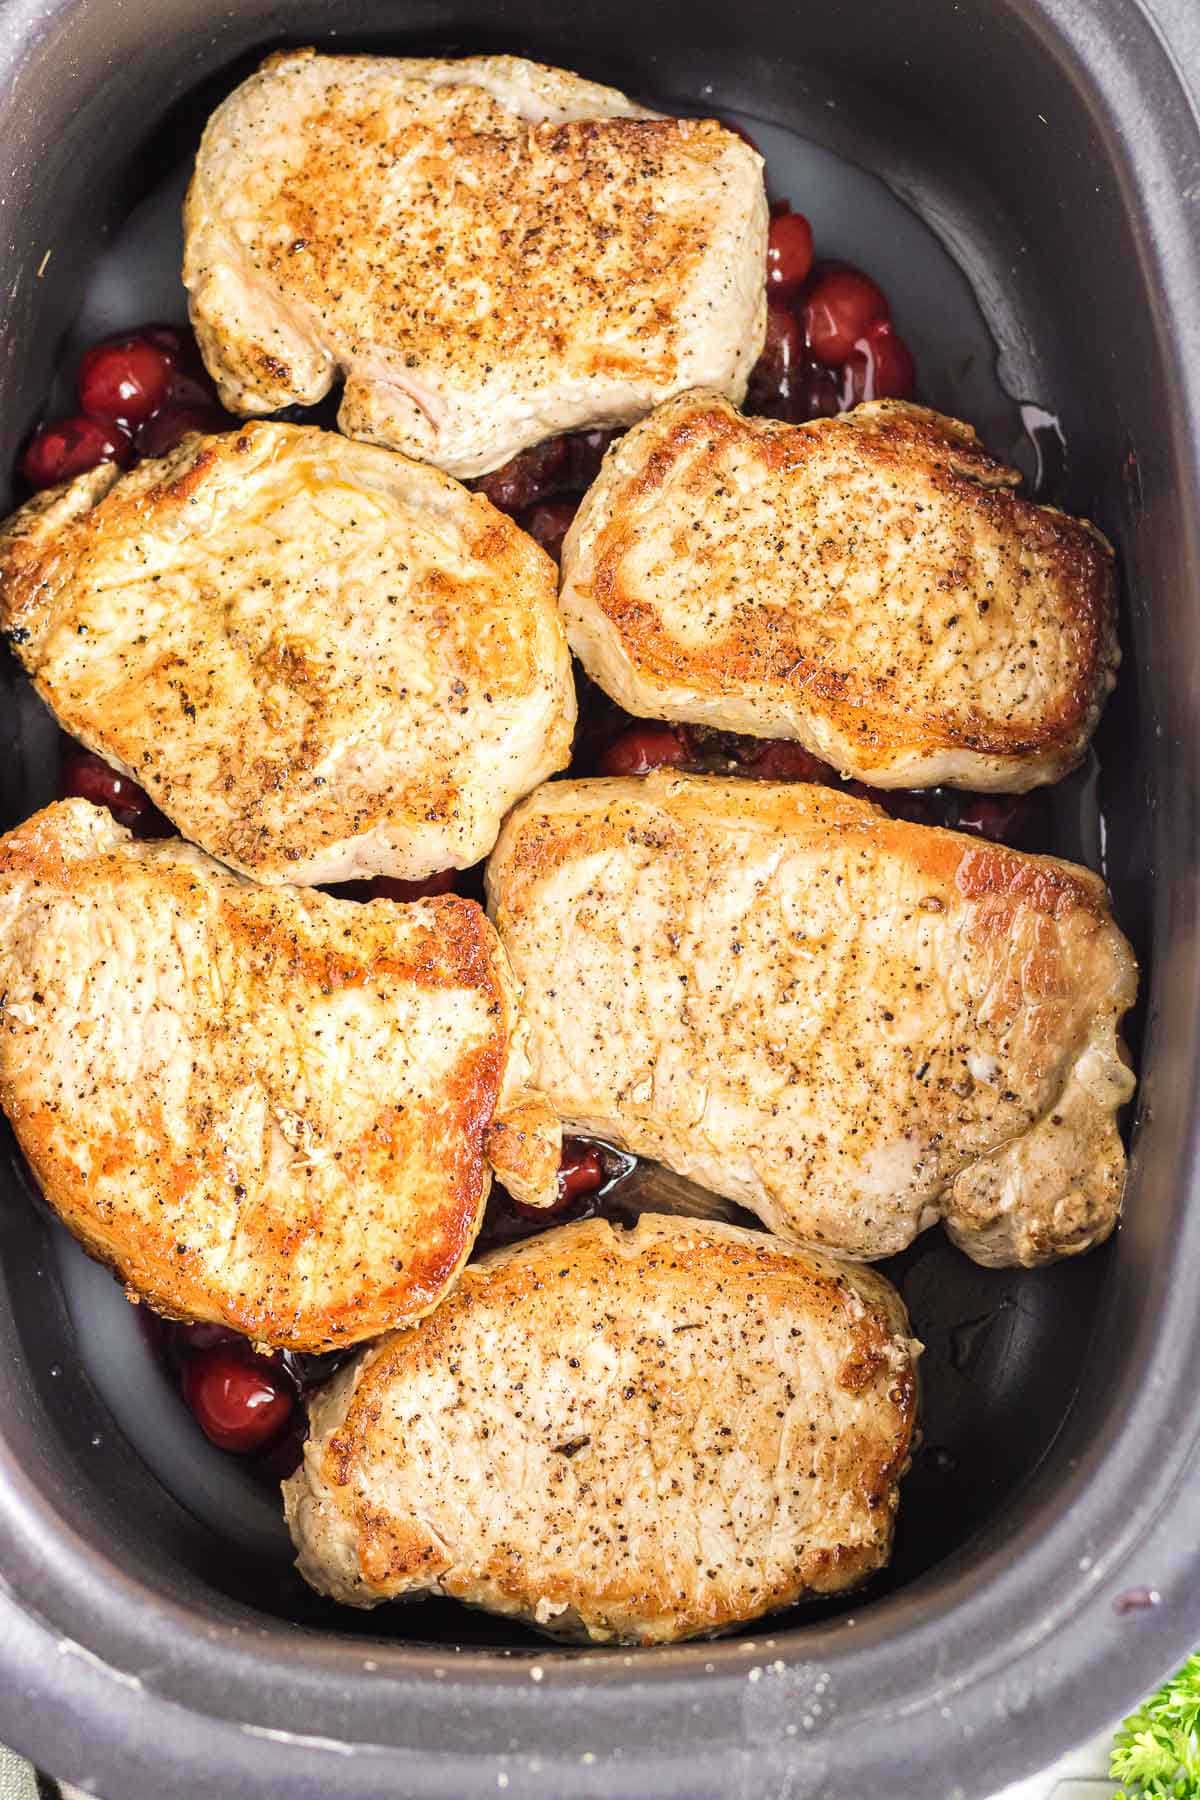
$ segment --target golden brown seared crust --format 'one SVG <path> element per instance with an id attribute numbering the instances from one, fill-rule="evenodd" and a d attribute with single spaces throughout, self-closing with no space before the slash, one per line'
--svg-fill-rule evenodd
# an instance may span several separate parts
<path id="1" fill-rule="evenodd" d="M 185 208 L 185 279 L 198 338 L 226 405 L 257 414 L 326 394 L 339 368 L 347 377 L 339 424 L 350 435 L 385 443 L 467 477 L 496 466 L 520 449 L 562 430 L 635 419 L 668 394 L 703 383 L 740 399 L 766 329 L 762 272 L 767 216 L 760 157 L 716 120 L 666 119 L 568 73 L 507 56 L 442 60 L 323 56 L 300 50 L 273 57 L 219 107 L 206 128 Z"/>
<path id="2" fill-rule="evenodd" d="M 570 1128 L 614 1141 L 752 1209 L 779 1234 L 860 1257 L 893 1255 L 941 1216 L 954 1239 L 980 1262 L 1030 1264 L 1085 1250 L 1109 1235 L 1119 1213 L 1126 1164 L 1116 1114 L 1134 1090 L 1118 1028 L 1136 993 L 1136 961 L 1109 913 L 1103 882 L 1084 868 L 890 818 L 866 801 L 822 787 L 656 774 L 640 779 L 549 783 L 510 815 L 487 868 L 489 907 L 523 992 L 533 1082 Z"/>
<path id="3" fill-rule="evenodd" d="M 112 1266 L 132 1291 L 169 1316 L 219 1322 L 274 1345 L 312 1351 L 361 1341 L 423 1314 L 443 1296 L 474 1242 L 489 1186 L 486 1137 L 510 1101 L 520 1112 L 522 1060 L 511 975 L 481 909 L 452 895 L 408 905 L 342 902 L 312 891 L 258 889 L 178 840 L 139 843 L 100 809 L 75 800 L 51 806 L 0 840 L 0 1101 L 47 1199 L 89 1251 Z"/>
<path id="4" fill-rule="evenodd" d="M 1118 665 L 1112 550 L 1094 526 L 1015 495 L 1018 476 L 986 454 L 969 426 L 903 402 L 881 401 L 799 426 L 741 417 L 719 395 L 695 393 L 670 401 L 613 446 L 564 543 L 561 599 L 573 648 L 595 680 L 632 712 L 798 739 L 841 771 L 882 786 L 957 785 L 1014 792 L 1057 779 L 1077 763 L 1091 737 Z"/>
<path id="5" fill-rule="evenodd" d="M 529 1622 L 556 1636 L 647 1644 L 718 1632 L 801 1599 L 851 1588 L 886 1562 L 916 1418 L 916 1352 L 900 1297 L 879 1277 L 729 1225 L 647 1215 L 628 1233 L 598 1219 L 564 1227 L 467 1267 L 453 1295 L 416 1329 L 392 1335 L 316 1400 L 303 1466 L 283 1489 L 302 1574 L 318 1589 L 356 1606 L 434 1591 Z"/>
<path id="6" fill-rule="evenodd" d="M 109 464 L 27 504 L 0 529 L 0 624 L 62 724 L 116 766 L 131 772 L 186 835 L 223 861 L 263 882 L 334 882 L 379 873 L 417 880 L 445 867 L 468 867 L 489 850 L 507 807 L 569 758 L 576 700 L 551 561 L 510 519 L 436 470 L 314 428 L 260 423 L 223 436 L 188 438 L 169 455 L 122 476 Z"/>

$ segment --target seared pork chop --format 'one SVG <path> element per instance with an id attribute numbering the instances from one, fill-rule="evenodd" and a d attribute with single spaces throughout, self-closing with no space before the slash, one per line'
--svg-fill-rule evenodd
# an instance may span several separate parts
<path id="1" fill-rule="evenodd" d="M 597 1219 L 563 1227 L 467 1267 L 453 1295 L 418 1327 L 388 1337 L 315 1399 L 303 1466 L 283 1487 L 301 1572 L 318 1589 L 359 1607 L 408 1594 L 438 1593 L 524 1620 L 556 1636 L 648 1644 L 716 1632 L 802 1599 L 851 1588 L 886 1561 L 915 1418 L 914 1344 L 899 1296 L 879 1277 L 732 1226 L 645 1215 L 630 1233 Z"/>
<path id="2" fill-rule="evenodd" d="M 952 785 L 1017 792 L 1058 779 L 1079 761 L 1093 732 L 1117 666 L 1112 551 L 1095 527 L 1015 495 L 1018 475 L 986 455 L 968 426 L 903 402 L 882 401 L 800 425 L 742 417 L 716 394 L 693 393 L 668 402 L 614 445 L 567 535 L 562 555 L 562 603 L 572 647 L 593 679 L 631 713 L 797 740 L 842 772 L 883 787 Z"/>
<path id="3" fill-rule="evenodd" d="M 568 761 L 575 713 L 574 688 L 550 559 L 504 515 L 433 468 L 311 428 L 259 423 L 228 435 L 186 438 L 172 454 L 122 475 L 108 463 L 26 504 L 0 531 L 0 625 L 64 727 L 141 784 L 183 833 L 221 860 L 263 882 L 330 883 L 378 873 L 410 879 L 472 864 L 488 851 L 511 803 Z"/>
<path id="4" fill-rule="evenodd" d="M 1110 1233 L 1119 1211 L 1126 1162 L 1115 1115 L 1134 1087 L 1117 1030 L 1137 988 L 1134 955 L 1111 919 L 1102 881 L 1084 868 L 890 818 L 868 803 L 820 786 L 658 775 L 637 779 L 551 782 L 508 819 L 487 869 L 491 912 L 522 989 L 535 1082 L 567 1126 L 653 1158 L 754 1211 L 780 1235 L 869 1259 L 896 1253 L 941 1215 L 953 1239 L 979 1262 L 1032 1264 L 1086 1249 Z"/>
<path id="5" fill-rule="evenodd" d="M 524 1062 L 512 980 L 491 928 L 476 903 L 450 896 L 405 905 L 340 901 L 312 891 L 255 887 L 181 841 L 137 842 L 103 810 L 71 800 L 49 807 L 0 840 L 0 1100 L 47 1199 L 87 1249 L 114 1268 L 131 1291 L 168 1316 L 223 1323 L 266 1343 L 309 1352 L 357 1342 L 422 1315 L 446 1293 L 473 1244 L 490 1184 L 487 1155 L 498 1120 L 522 1125 L 524 1164 L 504 1177 L 529 1199 L 551 1199 L 558 1160 L 558 1130 L 523 1088 Z"/>
<path id="6" fill-rule="evenodd" d="M 325 396 L 340 371 L 347 378 L 339 420 L 345 433 L 392 446 L 464 477 L 483 473 L 552 433 L 637 419 L 665 396 L 703 383 L 740 400 L 765 331 L 764 261 L 767 219 L 761 160 L 748 144 L 713 120 L 664 118 L 569 73 L 507 56 L 438 60 L 325 56 L 299 50 L 273 56 L 217 109 L 205 131 L 185 209 L 184 279 L 201 348 L 227 407 L 257 414 Z"/>

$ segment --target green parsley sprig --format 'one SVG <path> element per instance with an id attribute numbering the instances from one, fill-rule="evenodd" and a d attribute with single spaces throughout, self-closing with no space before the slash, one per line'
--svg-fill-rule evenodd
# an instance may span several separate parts
<path id="1" fill-rule="evenodd" d="M 1124 1785 L 1114 1800 L 1200 1800 L 1200 1655 L 1199 1651 L 1157 1692 L 1124 1721 L 1117 1734 L 1111 1754 L 1110 1777 Z"/>

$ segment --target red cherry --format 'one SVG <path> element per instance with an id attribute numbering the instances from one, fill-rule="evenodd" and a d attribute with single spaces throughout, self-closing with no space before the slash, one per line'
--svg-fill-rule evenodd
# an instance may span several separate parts
<path id="1" fill-rule="evenodd" d="M 94 754 L 79 747 L 72 747 L 64 752 L 59 775 L 59 794 L 61 798 L 78 797 L 107 808 L 118 822 L 143 838 L 167 835 L 172 829 L 144 790 L 127 776 L 120 773 Z"/>
<path id="2" fill-rule="evenodd" d="M 519 453 L 499 468 L 476 479 L 473 485 L 499 509 L 511 514 L 522 510 L 558 491 L 569 466 L 570 446 L 568 438 L 560 434 Z"/>
<path id="3" fill-rule="evenodd" d="M 216 387 L 204 364 L 198 345 L 190 329 L 182 326 L 156 324 L 141 327 L 137 334 L 160 350 L 171 366 L 164 405 L 218 407 Z"/>
<path id="4" fill-rule="evenodd" d="M 217 397 L 215 387 L 202 368 L 198 371 L 188 367 L 172 366 L 164 407 L 168 410 L 175 408 L 184 409 L 201 408 L 222 412 Z"/>
<path id="5" fill-rule="evenodd" d="M 963 800 L 956 822 L 957 828 L 992 841 L 1010 844 L 1021 838 L 1029 826 L 1035 808 L 1031 795 L 966 795 Z"/>
<path id="6" fill-rule="evenodd" d="M 549 1206 L 536 1206 L 517 1200 L 510 1195 L 505 1196 L 509 1211 L 519 1219 L 543 1225 L 559 1220 L 580 1202 L 595 1194 L 604 1183 L 606 1172 L 601 1152 L 595 1145 L 579 1139 L 564 1138 L 557 1183 L 557 1196 Z M 584 1208 L 574 1216 L 588 1216 L 588 1209 Z"/>
<path id="7" fill-rule="evenodd" d="M 219 1345 L 190 1355 L 182 1370 L 182 1387 L 185 1400 L 208 1439 L 223 1450 L 244 1454 L 259 1450 L 280 1432 L 293 1412 L 294 1392 L 280 1366 L 242 1349 Z"/>
<path id="8" fill-rule="evenodd" d="M 888 320 L 878 320 L 868 327 L 862 338 L 857 341 L 843 368 L 840 401 L 841 411 L 861 402 L 881 398 L 908 398 L 913 394 L 915 374 L 913 359 L 902 339 L 897 336 Z"/>
<path id="9" fill-rule="evenodd" d="M 751 373 L 747 394 L 747 410 L 752 414 L 783 419 L 791 418 L 797 381 L 804 364 L 803 340 L 800 326 L 794 314 L 785 306 L 768 302 L 766 336 L 760 356 Z"/>
<path id="10" fill-rule="evenodd" d="M 816 418 L 834 416 L 841 408 L 841 397 L 839 383 L 835 373 L 806 358 L 793 379 L 789 417 L 797 423 Z"/>
<path id="11" fill-rule="evenodd" d="M 193 370 L 203 370 L 203 363 L 196 339 L 189 327 L 170 324 L 152 323 L 139 328 L 136 335 L 154 346 L 164 354 L 173 366 Z"/>
<path id="12" fill-rule="evenodd" d="M 558 1191 L 559 1203 L 565 1205 L 586 1194 L 594 1193 L 604 1182 L 605 1172 L 601 1154 L 596 1146 L 579 1139 L 564 1138 L 558 1178 Z"/>
<path id="13" fill-rule="evenodd" d="M 798 743 L 790 740 L 750 740 L 748 749 L 743 752 L 743 767 L 746 774 L 756 779 L 833 784 L 837 779 L 834 769 Z"/>
<path id="14" fill-rule="evenodd" d="M 369 897 L 404 902 L 430 897 L 454 891 L 456 870 L 444 870 L 422 879 L 408 880 L 383 876 L 372 877 L 368 884 Z"/>
<path id="15" fill-rule="evenodd" d="M 573 498 L 538 503 L 520 516 L 522 527 L 556 562 L 561 560 L 562 543 L 578 508 L 578 501 Z"/>
<path id="16" fill-rule="evenodd" d="M 894 819 L 930 826 L 939 826 L 945 823 L 945 807 L 943 797 L 935 790 L 878 789 L 857 783 L 849 783 L 846 789 L 871 802 Z"/>
<path id="17" fill-rule="evenodd" d="M 213 402 L 203 404 L 165 405 L 138 428 L 136 443 L 139 454 L 146 457 L 159 457 L 171 450 L 189 433 L 209 434 L 230 429 L 236 422 Z"/>
<path id="18" fill-rule="evenodd" d="M 888 303 L 881 289 L 864 273 L 847 265 L 835 265 L 818 272 L 803 301 L 801 316 L 807 345 L 812 356 L 820 363 L 833 368 L 843 364 L 871 324 L 890 317 Z"/>
<path id="19" fill-rule="evenodd" d="M 40 489 L 56 486 L 108 460 L 125 467 L 133 450 L 128 434 L 116 424 L 82 415 L 75 415 L 40 427 L 27 445 L 21 463 L 21 473 L 30 486 Z"/>
<path id="20" fill-rule="evenodd" d="M 599 773 L 612 776 L 628 776 L 643 775 L 657 767 L 682 765 L 690 760 L 690 748 L 683 734 L 672 726 L 660 723 L 646 723 L 626 730 L 609 744 L 599 759 Z"/>
<path id="21" fill-rule="evenodd" d="M 768 237 L 766 282 L 769 296 L 775 300 L 789 299 L 797 293 L 809 275 L 813 259 L 813 235 L 810 223 L 804 215 L 785 210 L 771 218 Z"/>
<path id="22" fill-rule="evenodd" d="M 78 393 L 83 412 L 117 423 L 136 426 L 142 423 L 163 404 L 167 396 L 172 364 L 162 349 L 140 337 L 125 337 L 92 347 L 82 358 L 78 380 Z"/>
<path id="23" fill-rule="evenodd" d="M 623 428 L 600 428 L 572 434 L 567 438 L 568 454 L 562 485 L 572 491 L 585 491 L 597 477 L 605 455 L 611 444 L 623 435 Z"/>
<path id="24" fill-rule="evenodd" d="M 293 1474 L 302 1463 L 308 1425 L 306 1414 L 302 1408 L 296 1408 L 281 1433 L 262 1451 L 251 1471 L 277 1495 L 279 1483 Z"/>

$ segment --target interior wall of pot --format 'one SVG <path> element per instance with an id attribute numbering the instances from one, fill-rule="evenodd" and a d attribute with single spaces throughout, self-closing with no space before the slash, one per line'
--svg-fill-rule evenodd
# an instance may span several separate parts
<path id="1" fill-rule="evenodd" d="M 61 5 L 21 49 L 15 87 L 0 120 L 0 167 L 14 171 L 4 223 L 7 307 L 0 356 L 0 471 L 6 472 L 38 411 L 91 261 L 158 167 L 194 139 L 207 107 L 270 46 L 308 42 L 331 48 L 523 52 L 646 95 L 673 95 L 783 123 L 878 172 L 936 229 L 970 279 L 996 342 L 1007 387 L 1054 407 L 1071 451 L 1056 499 L 1099 520 L 1118 543 L 1125 576 L 1125 633 L 1134 657 L 1099 739 L 1112 880 L 1122 922 L 1146 954 L 1162 719 L 1183 527 L 1173 515 L 1171 404 L 1153 298 L 1140 287 L 1136 218 L 1122 193 L 1112 145 L 1069 61 L 1048 50 L 1024 5 L 953 7 L 903 0 L 884 8 L 672 0 L 652 8 L 623 0 L 583 10 L 504 4 L 232 4 L 215 13 L 180 0 L 158 0 L 152 9 Z M 293 1615 L 297 1597 L 240 1560 L 152 1480 L 76 1367 L 67 1314 L 46 1251 L 46 1223 L 9 1176 L 0 1218 L 0 1428 L 33 1496 L 134 1580 L 173 1600 L 234 1618 L 247 1598 L 269 1615 Z M 988 1468 L 998 1528 L 1020 1532 L 1023 1482 L 1043 1454 L 1054 1471 L 1055 1439 L 1077 1393 L 1099 1422 L 1154 1291 L 1149 1245 L 1166 1238 L 1170 1193 L 1148 1180 L 1134 1184 L 1140 1281 L 1121 1280 L 1123 1243 L 1055 1275 L 1061 1339 L 1027 1468 Z M 0 670 L 0 803 L 6 828 L 50 794 L 44 740 L 17 704 L 15 665 Z M 472 1641 L 502 1641 L 511 1633 L 473 1621 Z M 987 1535 L 947 1531 L 962 1555 Z M 1123 1330 L 1106 1327 L 1118 1282 Z M 1163 598 L 1152 630 L 1143 597 L 1153 591 Z M 902 1611 L 903 1583 L 877 1603 Z"/>

